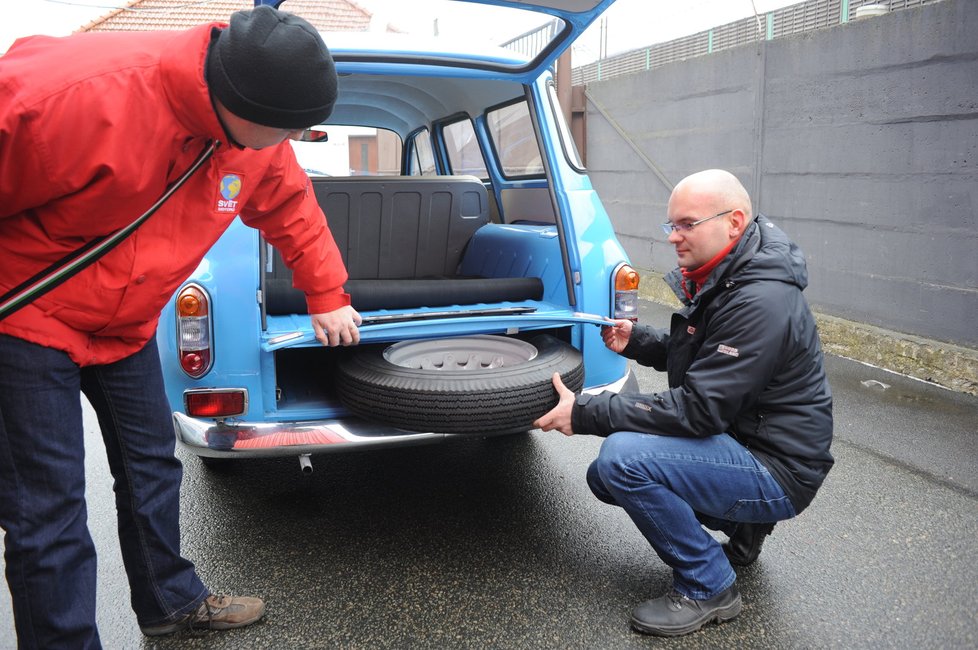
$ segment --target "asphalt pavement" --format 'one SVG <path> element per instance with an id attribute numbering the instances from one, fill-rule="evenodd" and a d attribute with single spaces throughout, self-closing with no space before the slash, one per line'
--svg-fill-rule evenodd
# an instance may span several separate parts
<path id="1" fill-rule="evenodd" d="M 778 525 L 755 566 L 738 571 L 745 609 L 738 619 L 675 640 L 644 636 L 629 630 L 628 613 L 635 604 L 669 589 L 671 575 L 623 513 L 592 498 L 583 476 L 602 439 L 542 432 L 414 448 L 315 457 L 313 474 L 301 474 L 296 459 L 258 460 L 215 474 L 186 452 L 178 452 L 186 467 L 182 504 L 184 551 L 214 591 L 262 596 L 269 603 L 265 621 L 240 630 L 148 639 L 136 627 L 117 543 L 111 484 L 94 416 L 85 410 L 90 524 L 99 554 L 99 626 L 105 648 L 401 648 L 978 648 L 978 399 L 836 357 L 826 358 L 835 400 L 835 466 L 811 507 L 795 519 Z M 0 589 L 0 648 L 15 648 L 9 593 Z M 669 308 L 642 302 L 642 319 L 657 324 L 668 323 Z M 642 390 L 663 388 L 663 375 L 634 365 Z"/>

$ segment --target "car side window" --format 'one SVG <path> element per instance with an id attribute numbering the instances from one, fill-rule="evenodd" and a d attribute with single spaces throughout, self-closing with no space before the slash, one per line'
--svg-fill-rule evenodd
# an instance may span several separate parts
<path id="1" fill-rule="evenodd" d="M 585 164 L 577 147 L 569 126 L 564 117 L 554 84 L 550 83 L 548 86 L 548 95 L 551 105 L 556 125 L 560 134 L 560 140 L 569 163 L 578 171 L 583 173 L 585 169 Z"/>
<path id="2" fill-rule="evenodd" d="M 409 138 L 409 147 L 410 154 L 407 162 L 408 168 L 407 173 L 412 176 L 433 175 L 437 173 L 429 132 L 427 129 L 421 129 Z"/>
<path id="3" fill-rule="evenodd" d="M 544 173 L 542 159 L 526 101 L 522 100 L 515 103 L 488 111 L 486 115 L 488 128 L 504 177 L 541 177 Z"/>
<path id="4" fill-rule="evenodd" d="M 471 120 L 467 118 L 443 125 L 442 131 L 444 144 L 448 157 L 452 173 L 456 175 L 470 174 L 486 181 L 489 176 L 480 146 Z"/>

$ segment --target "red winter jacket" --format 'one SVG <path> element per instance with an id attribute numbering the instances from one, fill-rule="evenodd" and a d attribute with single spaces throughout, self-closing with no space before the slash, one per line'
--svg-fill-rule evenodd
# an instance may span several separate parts
<path id="1" fill-rule="evenodd" d="M 88 33 L 62 38 L 36 37 L 18 40 L 0 60 L 0 293 L 12 288 L 90 239 L 117 231 L 145 212 L 190 165 L 211 138 L 225 144 L 229 140 L 215 114 L 204 79 L 204 62 L 211 33 L 224 25 L 213 24 L 178 32 Z M 222 143 L 214 155 L 164 206 L 125 241 L 92 266 L 0 322 L 0 332 L 64 351 L 79 365 L 110 363 L 138 351 L 155 333 L 160 310 L 238 213 L 245 223 L 260 230 L 293 269 L 294 284 L 306 293 L 309 313 L 323 313 L 350 304 L 342 288 L 348 274 L 306 176 L 287 143 L 261 150 L 238 149 Z"/>

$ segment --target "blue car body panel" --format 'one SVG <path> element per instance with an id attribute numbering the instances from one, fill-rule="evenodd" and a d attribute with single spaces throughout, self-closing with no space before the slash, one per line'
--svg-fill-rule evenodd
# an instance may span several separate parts
<path id="1" fill-rule="evenodd" d="M 584 390 L 621 389 L 629 377 L 626 360 L 603 346 L 599 327 L 614 312 L 614 273 L 629 260 L 587 175 L 569 151 L 557 120 L 559 111 L 553 104 L 550 64 L 612 1 L 567 3 L 592 9 L 576 12 L 547 8 L 547 13 L 564 20 L 564 29 L 551 46 L 533 59 L 503 52 L 451 68 L 464 54 L 424 61 L 395 48 L 381 52 L 358 49 L 341 41 L 331 46 L 342 81 L 337 115 L 357 112 L 343 107 L 342 82 L 357 76 L 458 78 L 477 83 L 490 80 L 512 80 L 531 109 L 546 175 L 507 179 L 496 160 L 487 154 L 485 184 L 498 203 L 503 189 L 537 191 L 547 193 L 554 212 L 548 218 L 491 222 L 480 227 L 469 242 L 459 266 L 459 275 L 489 278 L 538 277 L 543 284 L 543 299 L 402 310 L 362 311 L 361 344 L 484 334 L 510 335 L 537 330 L 566 332 L 566 340 L 584 354 Z M 448 435 L 405 432 L 355 420 L 336 399 L 280 400 L 276 364 L 280 353 L 323 349 L 315 339 L 308 314 L 265 314 L 262 307 L 262 241 L 259 234 L 236 219 L 186 282 L 198 285 L 209 297 L 212 334 L 211 367 L 201 378 L 191 378 L 180 366 L 177 319 L 173 300 L 162 312 L 158 337 L 166 390 L 172 406 L 179 440 L 200 456 L 248 455 L 230 451 L 218 442 L 229 427 L 252 428 L 258 435 L 318 431 L 337 444 L 271 445 L 249 451 L 253 455 L 292 455 L 343 449 L 428 442 L 453 437 Z M 234 418 L 211 420 L 187 417 L 184 402 L 186 392 L 201 389 L 242 389 L 248 398 L 245 412 Z M 486 114 L 471 115 L 476 137 L 485 153 L 493 150 Z M 399 98 L 390 97 L 385 110 L 395 110 Z M 482 2 L 523 7 L 524 2 Z M 361 99 L 352 94 L 346 100 L 352 105 Z"/>

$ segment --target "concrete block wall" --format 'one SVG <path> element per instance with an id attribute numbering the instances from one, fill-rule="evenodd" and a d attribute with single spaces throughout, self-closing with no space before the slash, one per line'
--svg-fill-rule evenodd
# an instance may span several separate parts
<path id="1" fill-rule="evenodd" d="M 740 47 L 587 86 L 587 156 L 590 175 L 635 266 L 662 273 L 675 266 L 674 254 L 656 225 L 663 220 L 671 184 L 691 172 L 710 167 L 726 168 L 738 176 L 752 194 L 756 209 L 768 215 L 789 233 L 807 254 L 810 276 L 808 299 L 821 314 L 978 350 L 978 1 L 946 0 L 816 31 Z"/>

